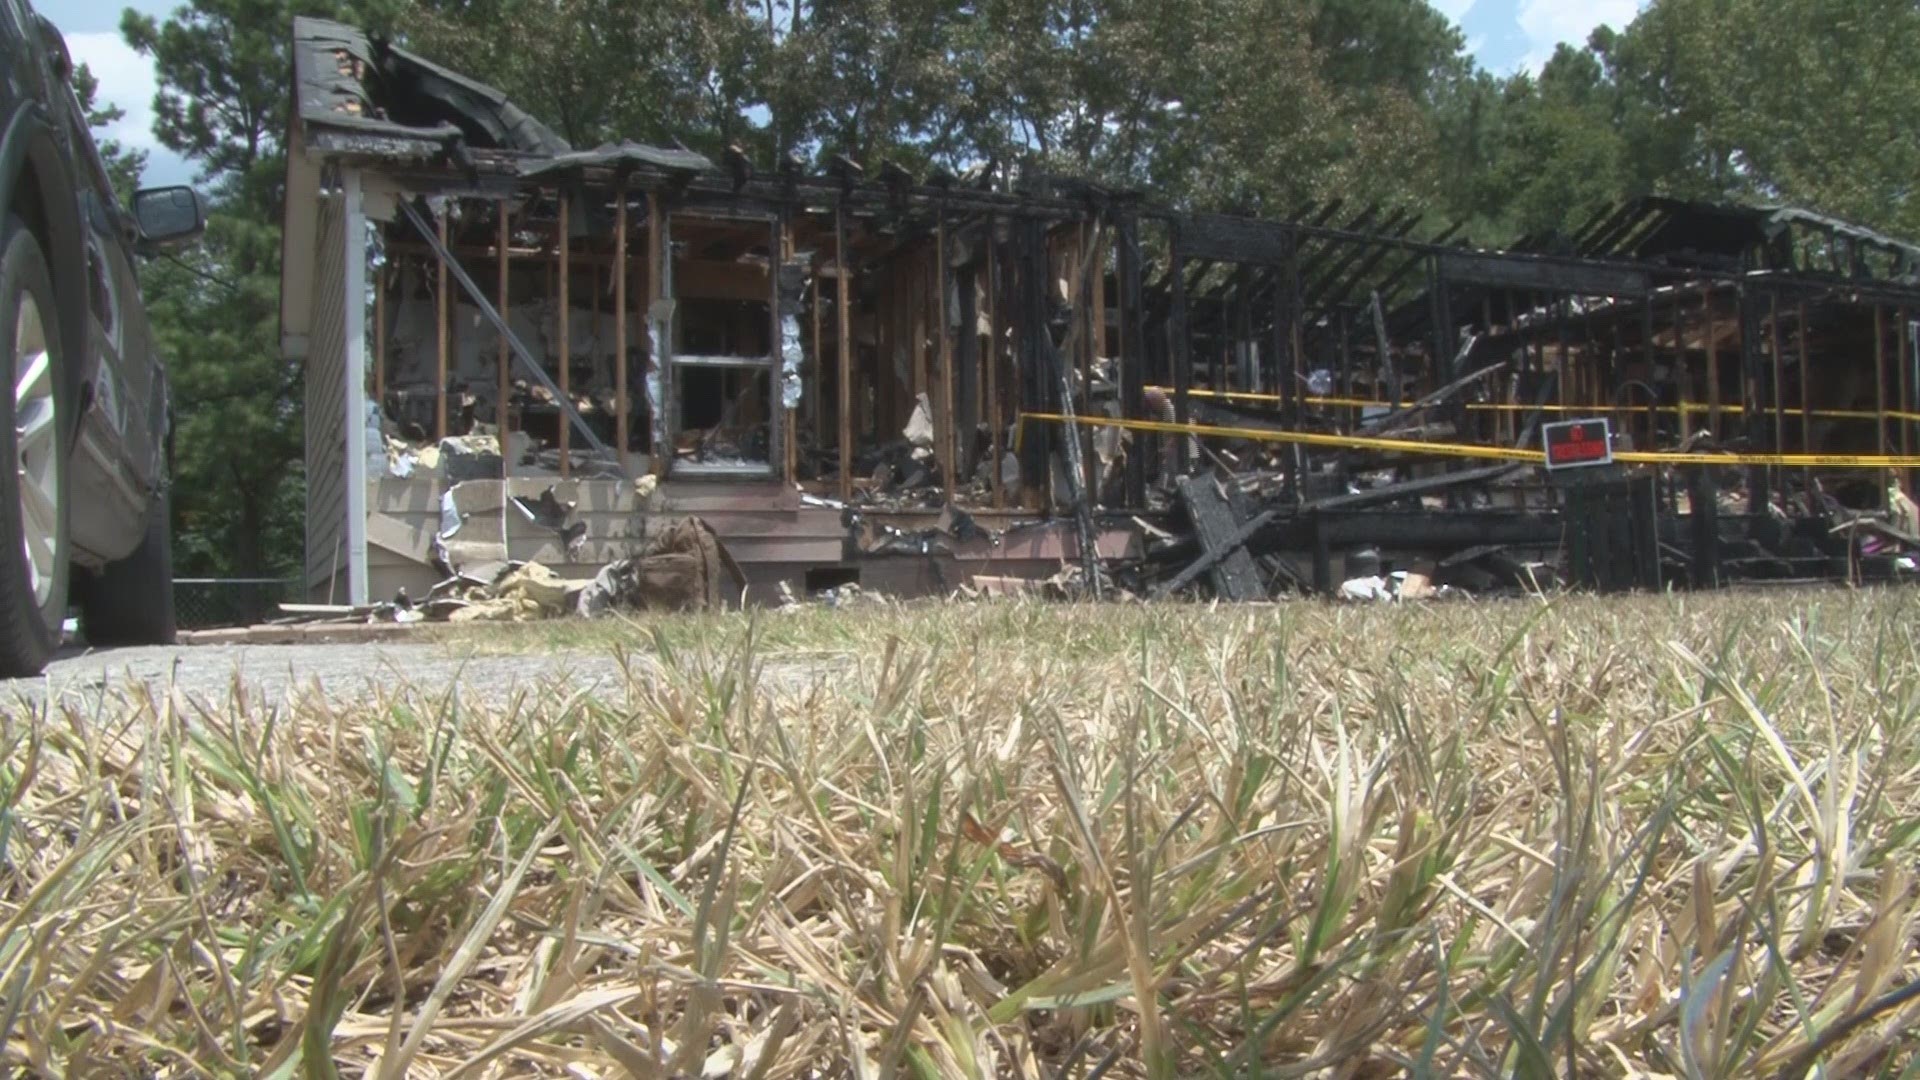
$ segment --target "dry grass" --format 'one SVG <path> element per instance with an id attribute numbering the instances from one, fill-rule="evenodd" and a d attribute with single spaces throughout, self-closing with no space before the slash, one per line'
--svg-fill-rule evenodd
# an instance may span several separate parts
<path id="1" fill-rule="evenodd" d="M 377 705 L 336 708 L 317 695 L 205 705 L 138 690 L 87 714 L 11 712 L 0 725 L 0 1026 L 9 1067 L 67 1075 L 486 1076 L 1354 1076 L 1899 1075 L 1915 1056 L 1914 868 L 1920 840 L 1920 670 L 1915 593 L 1831 593 L 1449 606 L 1421 609 L 943 606 L 651 621 L 599 642 L 645 654 L 623 697 L 587 699 L 548 685 L 496 710 L 394 690 Z"/>

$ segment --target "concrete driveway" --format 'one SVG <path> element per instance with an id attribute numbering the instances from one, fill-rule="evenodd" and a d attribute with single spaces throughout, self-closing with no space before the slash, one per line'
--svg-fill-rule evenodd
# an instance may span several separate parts
<path id="1" fill-rule="evenodd" d="M 238 686 L 263 704 L 283 700 L 290 689 L 318 691 L 337 701 L 367 700 L 408 687 L 425 695 L 440 695 L 457 684 L 464 700 L 503 705 L 515 693 L 559 686 L 570 692 L 583 690 L 621 696 L 626 676 L 611 653 L 478 654 L 442 643 L 374 641 L 272 645 L 197 645 L 63 650 L 38 679 L 0 680 L 0 710 L 43 701 L 50 695 L 58 702 L 78 704 L 97 701 L 103 693 L 134 694 L 142 683 L 160 692 L 169 688 L 214 705 L 226 702 Z"/>

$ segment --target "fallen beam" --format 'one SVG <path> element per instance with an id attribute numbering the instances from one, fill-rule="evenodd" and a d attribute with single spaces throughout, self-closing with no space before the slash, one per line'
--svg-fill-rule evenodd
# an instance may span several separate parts
<path id="1" fill-rule="evenodd" d="M 1424 396 L 1411 404 L 1394 408 L 1389 413 L 1363 422 L 1362 429 L 1371 432 L 1385 434 L 1395 430 L 1411 417 L 1441 405 L 1456 394 L 1477 383 L 1505 371 L 1508 365 L 1506 361 L 1500 361 L 1460 378 Z M 1459 359 L 1463 360 L 1472 347 L 1471 340 L 1460 352 Z"/>
<path id="2" fill-rule="evenodd" d="M 1241 534 L 1246 527 L 1237 522 L 1231 508 L 1210 477 L 1183 477 L 1178 483 L 1178 491 L 1206 557 L 1212 556 L 1212 563 L 1200 571 L 1210 571 L 1216 592 L 1222 598 L 1238 602 L 1264 598 L 1258 571 L 1244 545 L 1252 533 Z"/>
<path id="3" fill-rule="evenodd" d="M 1177 590 L 1183 588 L 1218 565 L 1221 561 L 1237 555 L 1247 560 L 1250 568 L 1252 563 L 1245 550 L 1246 542 L 1282 515 L 1278 509 L 1269 509 L 1257 515 L 1236 529 L 1217 545 L 1207 545 L 1203 554 L 1170 579 L 1155 588 L 1153 599 L 1164 599 Z"/>

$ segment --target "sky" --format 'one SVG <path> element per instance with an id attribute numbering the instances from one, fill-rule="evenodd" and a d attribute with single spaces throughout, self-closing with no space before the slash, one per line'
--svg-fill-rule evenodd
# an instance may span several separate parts
<path id="1" fill-rule="evenodd" d="M 149 152 L 145 184 L 192 183 L 193 166 L 157 144 L 151 133 L 154 84 L 151 64 L 125 45 L 117 31 L 121 12 L 126 6 L 160 17 L 173 8 L 178 0 L 36 0 L 36 6 L 64 32 L 75 61 L 87 63 L 101 83 L 101 97 L 123 109 L 127 115 L 107 132 L 123 144 Z M 1461 25 L 1469 49 L 1484 69 L 1503 76 L 1522 69 L 1537 71 L 1561 42 L 1581 43 L 1599 23 L 1622 29 L 1645 5 L 1645 0 L 1428 0 L 1434 7 Z"/>
<path id="2" fill-rule="evenodd" d="M 154 83 L 152 64 L 125 44 L 117 30 L 122 10 L 129 6 L 156 17 L 163 16 L 175 6 L 175 0 L 30 0 L 38 11 L 48 16 L 61 30 L 76 63 L 86 63 L 100 83 L 99 97 L 123 109 L 127 114 L 106 133 L 128 147 L 147 151 L 148 160 L 143 182 L 149 185 L 193 183 L 194 171 L 192 165 L 158 144 L 152 135 Z"/>
<path id="3" fill-rule="evenodd" d="M 1582 44 L 1593 29 L 1602 23 L 1622 30 L 1646 5 L 1645 0 L 1429 0 L 1430 4 L 1461 26 L 1468 48 L 1483 68 L 1497 75 L 1509 75 L 1521 69 L 1537 72 L 1561 42 Z"/>

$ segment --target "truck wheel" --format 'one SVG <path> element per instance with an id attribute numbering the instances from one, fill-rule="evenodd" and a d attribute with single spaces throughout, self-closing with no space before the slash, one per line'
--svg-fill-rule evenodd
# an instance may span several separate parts
<path id="1" fill-rule="evenodd" d="M 0 392 L 0 675 L 18 676 L 39 674 L 59 643 L 67 605 L 69 575 L 67 450 L 74 427 L 51 274 L 37 241 L 18 218 L 8 214 L 0 228 L 0 369 L 10 373 L 11 392 Z"/>
<path id="2" fill-rule="evenodd" d="M 176 640 L 176 618 L 172 577 L 170 518 L 167 495 L 161 494 L 150 503 L 146 533 L 140 547 L 124 559 L 109 564 L 85 583 L 82 593 L 82 627 L 88 645 L 170 645 Z"/>

